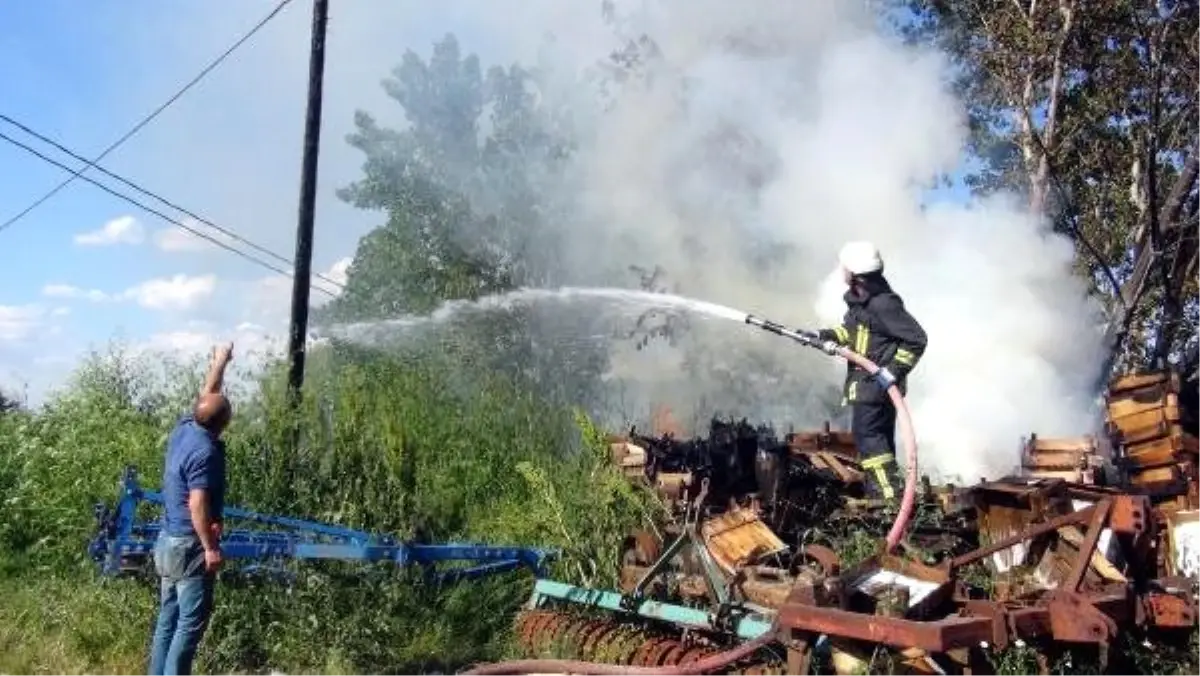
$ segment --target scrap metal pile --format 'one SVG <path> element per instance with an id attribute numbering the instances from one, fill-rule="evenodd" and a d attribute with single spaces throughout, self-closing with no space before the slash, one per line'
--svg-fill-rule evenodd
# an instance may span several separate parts
<path id="1" fill-rule="evenodd" d="M 778 437 L 768 428 L 715 421 L 706 439 L 679 440 L 667 431 L 646 437 L 635 432 L 611 440 L 612 459 L 632 481 L 655 490 L 670 507 L 671 519 L 625 539 L 620 590 L 595 590 L 544 579 L 537 582 L 529 607 L 517 619 L 518 640 L 530 658 L 568 658 L 589 663 L 526 661 L 522 669 L 601 673 L 750 673 L 808 673 L 816 656 L 838 673 L 987 673 L 993 653 L 1015 644 L 1037 647 L 1041 671 L 1046 673 L 1051 652 L 1067 648 L 1092 654 L 1101 669 L 1123 657 L 1114 648 L 1121 635 L 1186 636 L 1197 628 L 1198 537 L 1196 412 L 1180 410 L 1178 378 L 1168 372 L 1126 377 L 1110 384 L 1106 430 L 1093 438 L 1021 440 L 1022 461 L 1012 476 L 967 487 L 922 487 L 914 518 L 899 552 L 847 550 L 845 541 L 880 543 L 894 511 L 862 499 L 862 474 L 851 434 L 828 428 Z M 473 673 L 516 673 L 497 668 Z"/>

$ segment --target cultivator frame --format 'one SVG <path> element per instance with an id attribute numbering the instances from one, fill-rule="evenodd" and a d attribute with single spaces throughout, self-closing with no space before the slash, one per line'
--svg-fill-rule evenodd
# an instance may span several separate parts
<path id="1" fill-rule="evenodd" d="M 527 567 L 538 578 L 545 576 L 547 563 L 557 556 L 557 551 L 539 548 L 495 546 L 473 543 L 418 544 L 401 542 L 391 537 L 319 522 L 264 514 L 236 507 L 226 507 L 223 514 L 227 522 L 246 522 L 274 528 L 259 530 L 240 528 L 223 530 L 220 541 L 223 557 L 232 560 L 250 560 L 264 562 L 243 568 L 243 572 L 283 571 L 282 562 L 289 560 L 330 560 L 364 562 L 391 562 L 398 566 L 419 565 L 437 581 L 443 583 L 478 578 Z M 142 487 L 138 482 L 136 469 L 129 465 L 122 474 L 115 508 L 102 503 L 95 506 L 97 530 L 87 550 L 104 575 L 113 576 L 143 572 L 151 563 L 153 549 L 161 529 L 160 522 L 138 519 L 139 509 L 145 505 L 163 506 L 163 494 Z M 439 564 L 465 562 L 469 565 L 440 571 L 433 570 Z"/>
<path id="2" fill-rule="evenodd" d="M 819 547 L 806 554 L 817 566 L 787 576 L 785 600 L 774 607 L 732 598 L 737 576 L 723 577 L 713 567 L 703 567 L 701 573 L 714 573 L 707 583 L 711 604 L 690 605 L 649 597 L 646 591 L 690 545 L 703 552 L 707 546 L 694 526 L 685 529 L 649 566 L 635 567 L 637 582 L 620 590 L 597 590 L 545 579 L 537 579 L 531 598 L 517 622 L 517 638 L 528 654 L 545 656 L 547 649 L 573 657 L 626 665 L 627 673 L 658 673 L 677 668 L 686 673 L 703 659 L 715 659 L 737 645 L 755 641 L 766 645 L 754 655 L 719 668 L 720 673 L 807 673 L 814 648 L 820 646 L 852 662 L 872 645 L 892 648 L 911 673 L 986 672 L 981 647 L 1003 650 L 1017 641 L 1092 646 L 1102 667 L 1122 627 L 1167 630 L 1195 628 L 1197 609 L 1192 580 L 1143 573 L 1156 533 L 1147 498 L 1059 480 L 1011 479 L 986 483 L 960 493 L 962 499 L 975 502 L 980 510 L 1017 505 L 1031 510 L 1030 523 L 1015 534 L 933 566 L 882 553 L 844 572 L 834 553 Z M 983 599 L 959 578 L 962 569 L 1027 543 L 1029 550 L 1078 526 L 1087 526 L 1081 537 L 1065 537 L 1078 545 L 1073 557 L 1059 560 L 1060 578 L 1055 586 L 1033 593 L 1003 592 Z M 1105 580 L 1107 556 L 1096 548 L 1104 539 L 1119 543 L 1129 577 L 1122 582 Z M 869 589 L 872 576 L 924 582 L 923 600 L 910 599 L 903 582 L 885 583 L 881 594 Z M 610 673 L 581 665 L 570 668 L 571 673 Z M 902 591 L 900 604 L 884 602 L 887 592 Z M 559 663 L 534 661 L 527 666 L 556 670 Z M 1053 507 L 1073 503 L 1079 508 L 1058 514 Z M 471 673 L 514 673 L 481 669 Z M 592 611 L 600 611 L 609 619 L 599 620 Z"/>
<path id="3" fill-rule="evenodd" d="M 890 554 L 881 537 L 877 554 L 846 570 L 833 550 L 806 542 L 801 530 L 788 528 L 791 555 L 743 543 L 742 552 L 774 553 L 772 566 L 738 553 L 715 537 L 735 521 L 754 528 L 783 527 L 777 501 L 795 493 L 778 482 L 780 461 L 804 464 L 801 481 L 812 479 L 811 470 L 843 482 L 845 511 L 867 513 L 878 507 L 850 499 L 861 479 L 855 454 L 841 448 L 844 434 L 829 430 L 788 434 L 785 450 L 759 445 L 753 471 L 737 465 L 742 441 L 705 459 L 697 440 L 679 444 L 676 455 L 668 437 L 610 437 L 612 459 L 632 481 L 658 492 L 682 526 L 667 524 L 664 536 L 641 530 L 625 540 L 620 589 L 600 590 L 540 578 L 516 623 L 518 642 L 533 659 L 478 667 L 469 673 L 808 673 L 813 655 L 828 657 L 838 673 L 860 672 L 881 646 L 906 673 L 989 673 L 993 651 L 1023 644 L 1034 648 L 1040 673 L 1051 673 L 1047 655 L 1057 650 L 1086 648 L 1105 669 L 1121 634 L 1177 636 L 1197 629 L 1198 576 L 1181 561 L 1171 528 L 1196 521 L 1195 440 L 1177 425 L 1139 431 L 1140 420 L 1163 397 L 1167 421 L 1181 419 L 1164 394 L 1138 394 L 1136 411 L 1109 415 L 1132 430 L 1117 442 L 1147 444 L 1153 433 L 1174 435 L 1154 459 L 1191 480 L 1149 490 L 1115 472 L 1079 472 L 1057 477 L 1046 470 L 1074 464 L 1093 466 L 1098 445 L 1094 439 L 1031 439 L 1025 444 L 1020 474 L 967 487 L 925 488 L 921 509 L 933 509 L 972 537 L 967 547 L 950 546 L 933 554 L 936 564 L 919 563 L 907 547 L 905 556 Z M 762 494 L 729 494 L 748 470 L 757 473 Z M 981 565 L 992 571 L 987 588 L 971 583 L 973 570 Z M 1150 452 L 1118 446 L 1115 457 L 1134 457 L 1145 465 Z M 1112 389 L 1130 400 L 1130 385 L 1117 383 Z M 709 481 L 716 482 L 716 500 L 711 498 Z"/>

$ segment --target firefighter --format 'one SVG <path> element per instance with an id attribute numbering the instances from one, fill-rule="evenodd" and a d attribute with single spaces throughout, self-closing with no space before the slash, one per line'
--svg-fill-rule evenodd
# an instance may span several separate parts
<path id="1" fill-rule="evenodd" d="M 872 243 L 859 241 L 845 244 L 839 254 L 839 264 L 848 288 L 844 296 L 847 307 L 841 326 L 819 331 L 820 339 L 847 348 L 864 356 L 881 368 L 874 378 L 852 363 L 848 364 L 844 388 L 843 404 L 852 406 L 852 430 L 866 476 L 868 497 L 891 501 L 900 485 L 895 460 L 895 435 L 896 411 L 886 390 L 894 382 L 903 394 L 907 392 L 907 376 L 917 364 L 926 349 L 927 337 L 923 328 L 905 308 L 903 300 L 890 286 L 883 273 L 884 266 L 880 253 Z"/>

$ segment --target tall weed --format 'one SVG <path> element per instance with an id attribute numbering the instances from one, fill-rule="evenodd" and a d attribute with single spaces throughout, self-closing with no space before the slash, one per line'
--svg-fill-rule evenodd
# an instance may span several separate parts
<path id="1" fill-rule="evenodd" d="M 283 365 L 272 364 L 250 390 L 234 395 L 235 419 L 227 433 L 230 504 L 283 515 L 320 520 L 421 541 L 469 541 L 561 548 L 553 575 L 576 582 L 615 584 L 621 535 L 642 523 L 655 507 L 609 465 L 602 438 L 581 413 L 549 403 L 513 376 L 469 368 L 457 354 L 418 346 L 382 354 L 339 346 L 311 354 L 303 400 L 297 412 L 288 410 Z M 125 465 L 135 465 L 146 486 L 159 486 L 167 433 L 194 398 L 203 365 L 168 364 L 119 352 L 95 355 L 81 367 L 70 388 L 41 411 L 6 414 L 0 424 L 0 572 L 23 601 L 0 609 L 0 647 L 9 655 L 4 670 L 51 671 L 141 670 L 155 608 L 154 587 L 142 580 L 99 581 L 85 552 L 94 527 L 91 505 L 116 499 L 116 483 Z M 291 583 L 223 574 L 213 623 L 200 654 L 201 668 L 212 671 L 407 672 L 445 669 L 504 654 L 513 614 L 531 591 L 526 572 L 444 587 L 433 586 L 416 571 L 382 565 L 330 562 L 290 565 Z"/>

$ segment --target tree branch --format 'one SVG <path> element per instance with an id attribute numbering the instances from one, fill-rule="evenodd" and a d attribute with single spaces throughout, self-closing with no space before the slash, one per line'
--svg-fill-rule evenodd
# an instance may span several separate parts
<path id="1" fill-rule="evenodd" d="M 1073 27 L 1074 3 L 1068 0 L 1060 0 L 1059 9 L 1063 19 L 1063 23 L 1053 57 L 1048 95 L 1047 118 L 1038 144 L 1041 150 L 1037 168 L 1031 180 L 1032 193 L 1030 200 L 1030 209 L 1035 213 L 1042 213 L 1045 208 L 1049 168 L 1049 151 L 1055 147 L 1055 134 L 1061 93 L 1064 64 L 1063 55 Z M 1027 105 L 1025 112 L 1029 133 L 1034 133 Z"/>

